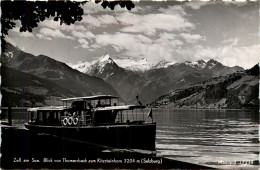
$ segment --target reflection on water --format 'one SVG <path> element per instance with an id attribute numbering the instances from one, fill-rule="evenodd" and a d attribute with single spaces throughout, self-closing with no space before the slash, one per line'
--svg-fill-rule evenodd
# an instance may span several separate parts
<path id="1" fill-rule="evenodd" d="M 258 160 L 259 148 L 258 132 L 259 124 L 259 113 L 254 111 L 226 110 L 181 110 L 159 109 L 153 109 L 153 120 L 157 122 L 156 139 L 156 145 L 157 155 L 172 159 L 215 167 L 220 168 L 232 168 L 257 167 L 257 165 L 249 165 L 250 163 L 243 165 L 239 164 L 234 166 L 235 161 L 251 161 Z M 124 113 L 123 120 L 144 119 L 147 121 L 151 121 L 151 119 L 145 115 L 150 111 L 148 109 L 143 112 L 129 112 L 128 115 Z M 27 116 L 24 111 L 15 111 L 13 118 L 13 125 L 24 129 L 23 123 L 27 120 Z M 220 165 L 219 162 L 229 163 L 233 163 L 232 165 Z"/>
<path id="2" fill-rule="evenodd" d="M 258 112 L 250 111 L 204 110 L 174 110 L 158 109 L 154 111 L 154 118 L 157 122 L 157 141 L 156 146 L 158 153 L 158 155 L 172 159 L 199 164 L 206 164 L 215 167 L 224 168 L 256 167 L 253 165 L 249 165 L 251 161 L 258 160 L 259 149 L 258 132 L 259 116 Z M 235 165 L 234 161 L 248 161 L 247 165 Z M 221 162 L 227 164 L 231 163 L 232 165 L 217 165 Z"/>

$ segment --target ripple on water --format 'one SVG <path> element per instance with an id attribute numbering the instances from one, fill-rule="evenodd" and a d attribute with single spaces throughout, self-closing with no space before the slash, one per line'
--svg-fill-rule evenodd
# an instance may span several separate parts
<path id="1" fill-rule="evenodd" d="M 251 161 L 258 160 L 259 150 L 258 132 L 259 128 L 259 113 L 239 111 L 232 111 L 196 110 L 172 110 L 154 109 L 153 115 L 154 119 L 157 123 L 156 136 L 156 145 L 157 155 L 176 160 L 204 165 L 210 162 L 216 163 L 218 161 L 233 161 L 237 160 L 246 161 Z M 220 169 L 225 168 L 232 168 L 230 169 L 257 167 L 252 165 L 245 165 L 241 166 L 237 165 L 211 165 Z M 27 116 L 21 116 L 21 119 L 13 119 L 13 125 L 19 128 L 24 128 L 23 122 L 26 122 Z"/>

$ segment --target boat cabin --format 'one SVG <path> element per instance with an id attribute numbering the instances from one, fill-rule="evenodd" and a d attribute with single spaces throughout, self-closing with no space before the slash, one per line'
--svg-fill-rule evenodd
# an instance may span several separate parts
<path id="1" fill-rule="evenodd" d="M 63 126 L 76 126 L 101 125 L 121 123 L 130 123 L 128 118 L 128 114 L 125 122 L 124 120 L 122 111 L 126 110 L 141 109 L 145 108 L 145 106 L 127 105 L 122 106 L 118 106 L 118 97 L 110 95 L 99 95 L 97 96 L 93 96 L 70 98 L 62 99 L 63 103 L 63 106 L 59 106 L 55 107 L 55 106 L 46 107 L 32 108 L 28 109 L 29 114 L 29 123 L 32 124 L 42 125 Z"/>
<path id="2" fill-rule="evenodd" d="M 46 125 L 50 124 L 53 125 L 60 125 L 61 119 L 61 117 L 64 112 L 64 108 L 62 107 L 41 107 L 37 108 L 30 108 L 27 110 L 29 114 L 28 115 L 29 123 L 35 124 Z"/>

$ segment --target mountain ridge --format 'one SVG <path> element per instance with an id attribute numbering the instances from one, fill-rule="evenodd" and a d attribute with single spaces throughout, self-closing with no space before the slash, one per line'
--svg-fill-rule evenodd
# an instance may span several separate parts
<path id="1" fill-rule="evenodd" d="M 187 86 L 188 84 L 209 79 L 216 76 L 228 74 L 239 71 L 243 71 L 244 69 L 240 67 L 227 67 L 215 60 L 210 60 L 206 62 L 202 60 L 199 60 L 195 62 L 171 63 L 166 61 L 162 61 L 150 69 L 143 72 L 139 71 L 126 69 L 121 67 L 115 63 L 111 56 L 107 56 L 106 59 L 102 57 L 89 67 L 87 74 L 93 75 L 103 79 L 114 87 L 125 101 L 131 102 L 135 102 L 135 96 L 139 95 L 141 99 L 145 102 L 150 102 L 168 91 L 176 89 L 183 86 Z M 103 63 L 101 68 L 100 63 Z"/>
<path id="2" fill-rule="evenodd" d="M 132 68 L 131 66 L 123 67 L 119 66 L 112 58 L 107 52 L 106 54 L 102 56 L 94 63 L 88 66 L 83 63 L 82 63 L 73 67 L 73 68 L 82 72 L 85 73 L 91 74 L 91 68 L 96 65 L 99 65 L 99 69 L 100 67 L 102 69 L 105 65 L 109 63 L 111 64 L 112 63 L 119 67 L 120 67 L 128 71 L 141 72 L 145 72 L 150 70 L 163 68 L 167 68 L 171 66 L 176 65 L 185 64 L 194 68 L 202 70 L 205 69 L 206 70 L 214 69 L 214 67 L 219 66 L 217 67 L 223 66 L 232 69 L 233 67 L 234 71 L 242 71 L 245 69 L 239 66 L 234 66 L 232 67 L 226 66 L 216 60 L 212 59 L 208 60 L 207 62 L 203 60 L 198 60 L 193 62 L 189 61 L 181 62 L 171 62 L 164 60 L 162 60 L 155 64 L 150 65 L 148 64 L 138 65 L 140 67 L 145 67 L 145 69 L 138 69 L 138 67 L 134 67 Z M 81 64 L 83 64 L 85 68 L 85 71 L 81 71 L 78 67 L 82 66 Z M 96 63 L 104 63 L 101 65 Z M 132 65 L 135 66 L 137 66 L 136 65 Z"/>
<path id="3" fill-rule="evenodd" d="M 35 56 L 31 54 L 23 52 L 10 44 L 9 43 L 6 52 L 1 54 L 1 62 L 3 66 L 19 71 L 26 75 L 32 75 L 50 81 L 63 89 L 67 89 L 72 92 L 72 96 L 82 96 L 93 95 L 104 94 L 119 95 L 112 86 L 103 80 L 97 77 L 88 75 L 80 72 L 77 70 L 73 69 L 66 64 L 55 60 L 45 55 L 41 55 Z M 4 77 L 9 76 L 4 74 L 2 76 Z"/>
<path id="4" fill-rule="evenodd" d="M 238 72 L 230 74 L 223 76 L 216 77 L 197 83 L 191 84 L 187 87 L 183 87 L 172 91 L 168 93 L 161 96 L 153 102 L 151 103 L 151 107 L 181 108 L 192 108 L 223 109 L 259 109 L 259 100 L 258 96 L 259 92 L 259 67 L 260 66 L 256 65 L 250 69 L 246 70 L 242 72 Z"/>

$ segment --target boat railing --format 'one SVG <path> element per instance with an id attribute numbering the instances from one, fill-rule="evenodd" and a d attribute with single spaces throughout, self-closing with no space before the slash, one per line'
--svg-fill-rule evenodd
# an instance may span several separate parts
<path id="1" fill-rule="evenodd" d="M 61 116 L 61 125 L 64 126 L 83 126 L 89 124 L 90 124 L 91 121 L 90 116 L 86 115 L 84 116 Z"/>

